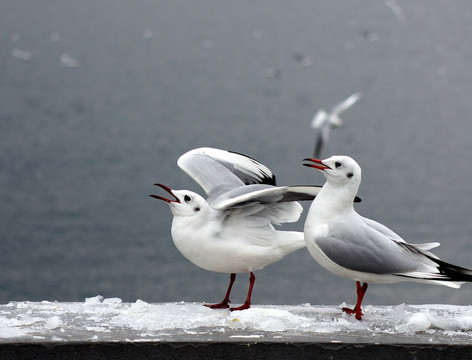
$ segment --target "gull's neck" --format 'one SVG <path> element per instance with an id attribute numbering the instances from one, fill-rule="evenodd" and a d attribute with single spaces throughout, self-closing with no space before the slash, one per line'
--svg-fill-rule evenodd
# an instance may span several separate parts
<path id="1" fill-rule="evenodd" d="M 335 217 L 342 215 L 348 212 L 354 211 L 353 202 L 356 195 L 357 189 L 353 189 L 351 186 L 343 185 L 345 186 L 334 185 L 327 181 L 314 200 L 310 208 L 307 217 L 307 221 L 309 218 L 309 222 L 314 222 L 319 224 L 328 222 Z"/>

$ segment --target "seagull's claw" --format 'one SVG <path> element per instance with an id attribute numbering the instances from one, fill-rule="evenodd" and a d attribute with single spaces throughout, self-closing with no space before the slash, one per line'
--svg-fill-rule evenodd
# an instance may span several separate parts
<path id="1" fill-rule="evenodd" d="M 361 320 L 363 315 L 364 315 L 361 310 L 360 308 L 358 311 L 357 307 L 354 307 L 353 309 L 345 307 L 344 308 L 343 306 L 342 311 L 350 315 L 355 314 L 355 318 L 358 320 Z"/>
<path id="2" fill-rule="evenodd" d="M 231 306 L 230 311 L 236 311 L 245 310 L 250 308 L 250 304 L 245 303 L 245 304 L 242 305 L 238 307 L 232 307 Z"/>
<path id="3" fill-rule="evenodd" d="M 212 309 L 225 309 L 229 308 L 229 306 L 228 302 L 220 302 L 222 303 L 214 304 L 204 304 L 204 306 L 205 306 Z"/>

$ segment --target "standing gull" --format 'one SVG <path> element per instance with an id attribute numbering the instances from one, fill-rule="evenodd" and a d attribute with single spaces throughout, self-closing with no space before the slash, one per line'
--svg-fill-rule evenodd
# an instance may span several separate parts
<path id="1" fill-rule="evenodd" d="M 286 255 L 305 246 L 303 232 L 275 230 L 273 224 L 278 225 L 297 221 L 303 210 L 297 200 L 312 200 L 322 187 L 316 186 L 275 186 L 275 177 L 270 169 L 250 157 L 232 152 L 211 148 L 199 148 L 187 152 L 178 159 L 177 165 L 194 179 L 204 190 L 208 196 L 207 200 L 195 193 L 187 190 L 174 190 L 162 184 L 155 184 L 169 193 L 174 199 L 170 199 L 157 195 L 150 196 L 167 202 L 174 216 L 171 232 L 175 246 L 186 258 L 196 265 L 206 270 L 231 274 L 229 286 L 222 303 L 205 306 L 212 308 L 229 308 L 229 296 L 237 273 L 250 273 L 250 285 L 245 303 L 239 307 L 234 307 L 229 310 L 241 310 L 250 308 L 252 291 L 255 279 L 253 272 L 281 259 Z"/>
<path id="2" fill-rule="evenodd" d="M 414 281 L 448 286 L 458 289 L 465 281 L 472 281 L 472 271 L 442 261 L 428 250 L 437 247 L 440 243 L 410 244 L 384 225 L 361 216 L 354 210 L 352 203 L 361 182 L 361 168 L 352 158 L 345 156 L 333 156 L 325 160 L 304 159 L 311 162 L 303 165 L 321 170 L 326 178 L 326 182 L 310 207 L 304 229 L 306 245 L 310 253 L 323 267 L 340 276 L 357 281 L 357 302 L 353 309 L 345 308 L 341 309 L 349 314 L 355 314 L 356 319 L 362 319 L 361 304 L 369 283 L 392 283 L 402 281 Z"/>
<path id="3" fill-rule="evenodd" d="M 361 93 L 354 93 L 342 102 L 333 107 L 333 108 L 329 113 L 322 109 L 317 112 L 314 117 L 311 123 L 311 127 L 318 132 L 317 140 L 316 140 L 314 152 L 315 157 L 320 157 L 324 146 L 326 145 L 329 139 L 331 129 L 338 128 L 342 126 L 343 122 L 339 115 L 355 104 L 361 97 Z"/>

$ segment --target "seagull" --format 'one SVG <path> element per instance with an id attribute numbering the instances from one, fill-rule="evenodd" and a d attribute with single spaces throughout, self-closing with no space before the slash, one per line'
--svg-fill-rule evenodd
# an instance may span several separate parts
<path id="1" fill-rule="evenodd" d="M 229 310 L 244 310 L 250 307 L 255 277 L 253 272 L 279 260 L 288 254 L 305 246 L 303 232 L 276 230 L 273 225 L 296 222 L 304 210 L 297 200 L 312 200 L 320 190 L 321 186 L 276 186 L 275 176 L 269 168 L 248 156 L 229 151 L 205 147 L 192 150 L 182 155 L 178 160 L 177 165 L 197 182 L 208 196 L 206 200 L 198 194 L 187 190 L 174 190 L 164 184 L 155 184 L 170 194 L 171 198 L 155 195 L 150 196 L 168 203 L 173 216 L 171 231 L 173 241 L 178 250 L 189 260 L 196 265 L 206 270 L 230 274 L 230 281 L 224 300 L 217 304 L 206 304 L 211 308 L 229 308 L 229 297 L 237 273 L 250 273 L 249 289 L 245 303 L 238 307 L 233 307 Z"/>
<path id="2" fill-rule="evenodd" d="M 311 127 L 316 131 L 318 131 L 318 135 L 315 146 L 314 155 L 316 158 L 320 157 L 323 148 L 329 139 L 331 129 L 338 128 L 342 126 L 343 122 L 339 115 L 355 104 L 361 97 L 361 94 L 358 92 L 353 94 L 346 99 L 342 102 L 334 106 L 329 113 L 322 109 L 317 112 L 314 117 L 311 123 Z"/>
<path id="3" fill-rule="evenodd" d="M 349 156 L 333 156 L 324 160 L 309 158 L 303 160 L 311 162 L 302 164 L 317 169 L 323 172 L 326 182 L 312 203 L 305 222 L 304 232 L 307 249 L 315 260 L 328 270 L 342 277 L 356 281 L 357 293 L 357 301 L 354 308 L 343 308 L 344 313 L 355 314 L 356 319 L 361 320 L 363 315 L 361 308 L 361 304 L 369 283 L 393 283 L 403 281 L 413 281 L 447 286 L 458 289 L 463 283 L 472 281 L 472 270 L 464 268 L 444 262 L 428 251 L 440 245 L 437 243 L 410 244 L 384 225 L 360 215 L 354 210 L 352 203 L 361 182 L 361 167 Z"/>

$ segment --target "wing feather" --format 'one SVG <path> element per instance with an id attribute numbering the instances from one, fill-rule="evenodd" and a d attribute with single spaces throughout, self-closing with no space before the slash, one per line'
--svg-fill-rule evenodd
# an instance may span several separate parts
<path id="1" fill-rule="evenodd" d="M 360 217 L 359 223 L 354 226 L 350 223 L 341 221 L 336 223 L 336 227 L 331 227 L 328 235 L 321 239 L 317 239 L 317 243 L 320 248 L 331 260 L 344 267 L 356 271 L 378 274 L 395 274 L 407 273 L 415 271 L 430 271 L 434 269 L 434 264 L 418 249 L 409 244 L 408 247 L 402 245 L 407 244 L 397 234 L 380 224 L 368 219 Z M 351 230 L 355 228 L 355 233 Z"/>
<path id="2" fill-rule="evenodd" d="M 209 196 L 219 194 L 234 188 L 246 185 L 255 184 L 264 184 L 275 185 L 275 176 L 269 168 L 255 160 L 247 156 L 233 152 L 207 147 L 190 150 L 181 156 L 177 162 L 178 166 L 197 182 Z"/>

